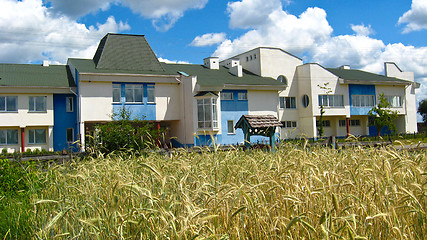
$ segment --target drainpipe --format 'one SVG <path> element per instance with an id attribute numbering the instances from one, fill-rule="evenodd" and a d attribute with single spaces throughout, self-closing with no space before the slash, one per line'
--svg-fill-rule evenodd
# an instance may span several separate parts
<path id="1" fill-rule="evenodd" d="M 25 151 L 25 128 L 21 128 L 21 152 L 24 153 Z"/>

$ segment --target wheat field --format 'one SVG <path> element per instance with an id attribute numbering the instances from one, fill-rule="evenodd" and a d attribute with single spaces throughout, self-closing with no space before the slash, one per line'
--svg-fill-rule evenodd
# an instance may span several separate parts
<path id="1" fill-rule="evenodd" d="M 32 196 L 34 206 L 33 210 L 34 238 L 41 239 L 423 239 L 427 234 L 426 199 L 427 179 L 426 151 L 412 152 L 396 150 L 392 148 L 355 148 L 340 150 L 325 148 L 305 148 L 288 144 L 282 146 L 275 152 L 233 150 L 196 153 L 181 151 L 168 156 L 153 153 L 145 156 L 137 156 L 130 154 L 120 154 L 102 155 L 38 172 L 46 187 Z"/>

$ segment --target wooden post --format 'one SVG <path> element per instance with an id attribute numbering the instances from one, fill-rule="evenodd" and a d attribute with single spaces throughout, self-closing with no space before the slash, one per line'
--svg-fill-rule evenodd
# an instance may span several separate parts
<path id="1" fill-rule="evenodd" d="M 271 129 L 269 138 L 270 136 L 270 141 L 271 151 L 274 152 L 275 150 L 275 128 L 274 128 L 272 129 Z"/>
<path id="2" fill-rule="evenodd" d="M 347 137 L 351 136 L 350 135 L 350 120 L 349 122 L 350 118 L 346 118 L 346 123 Z"/>
<path id="3" fill-rule="evenodd" d="M 25 151 L 25 128 L 21 128 L 21 152 L 24 153 Z"/>

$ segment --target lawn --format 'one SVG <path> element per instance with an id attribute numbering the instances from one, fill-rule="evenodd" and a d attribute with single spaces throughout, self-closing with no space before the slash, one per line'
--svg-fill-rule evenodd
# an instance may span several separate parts
<path id="1" fill-rule="evenodd" d="M 308 148 L 286 144 L 273 153 L 262 151 L 243 151 L 239 150 L 195 153 L 182 151 L 166 156 L 153 153 L 142 156 L 127 154 L 101 155 L 54 167 L 36 168 L 27 166 L 21 176 L 26 194 L 21 202 L 12 192 L 0 196 L 1 214 L 9 216 L 9 222 L 3 221 L 0 238 L 79 239 L 423 239 L 427 234 L 427 196 L 426 151 L 399 151 L 392 148 L 356 148 L 337 150 L 326 148 Z"/>

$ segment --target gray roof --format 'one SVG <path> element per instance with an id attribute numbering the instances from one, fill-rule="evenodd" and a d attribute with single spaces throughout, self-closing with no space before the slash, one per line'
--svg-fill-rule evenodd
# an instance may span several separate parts
<path id="1" fill-rule="evenodd" d="M 45 66 L 33 64 L 0 64 L 0 86 L 19 86 L 46 87 L 74 87 L 75 84 L 71 75 L 68 67 L 64 65 L 55 65 Z"/>
<path id="2" fill-rule="evenodd" d="M 109 33 L 102 38 L 93 59 L 95 65 L 97 69 L 131 70 L 144 71 L 164 71 L 161 65 L 146 39 L 143 35 L 135 35 L 115 34 Z"/>
<path id="3" fill-rule="evenodd" d="M 275 127 L 279 126 L 280 127 L 284 125 L 273 115 L 243 115 L 240 119 L 236 124 L 235 128 L 242 128 L 243 120 L 245 120 L 248 124 L 250 128 L 262 128 Z"/>
<path id="4" fill-rule="evenodd" d="M 342 79 L 349 81 L 350 84 L 352 81 L 357 82 L 361 82 L 368 83 L 372 82 L 372 84 L 379 83 L 402 84 L 411 84 L 412 82 L 410 81 L 392 77 L 388 77 L 383 75 L 376 74 L 359 70 L 352 69 L 330 68 L 324 68 L 328 71 Z"/>

